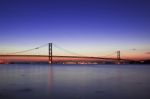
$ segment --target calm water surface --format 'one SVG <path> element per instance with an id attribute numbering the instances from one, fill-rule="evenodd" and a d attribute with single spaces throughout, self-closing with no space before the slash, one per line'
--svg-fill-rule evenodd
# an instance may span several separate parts
<path id="1" fill-rule="evenodd" d="M 0 99 L 150 99 L 150 66 L 148 65 L 52 65 L 54 66 L 46 65 L 28 65 L 17 64 L 13 65 L 0 65 Z"/>

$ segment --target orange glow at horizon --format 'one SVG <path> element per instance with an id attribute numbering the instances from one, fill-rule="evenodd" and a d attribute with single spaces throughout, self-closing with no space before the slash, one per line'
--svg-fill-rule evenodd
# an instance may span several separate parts
<path id="1" fill-rule="evenodd" d="M 0 56 L 0 63 L 4 63 L 2 62 L 6 61 L 21 62 L 19 61 L 24 62 L 31 62 L 29 61 L 34 62 L 48 62 L 48 56 L 43 57 L 39 56 L 41 57 L 37 56 Z M 150 56 L 149 55 L 135 54 L 126 54 L 126 56 L 121 56 L 121 59 L 137 60 L 143 60 L 150 59 Z M 58 61 L 69 60 L 100 60 L 98 59 L 91 59 L 85 58 L 87 59 L 83 58 L 74 58 L 60 57 L 53 57 L 54 61 Z M 116 58 L 116 56 L 114 57 L 103 57 L 106 58 Z"/>

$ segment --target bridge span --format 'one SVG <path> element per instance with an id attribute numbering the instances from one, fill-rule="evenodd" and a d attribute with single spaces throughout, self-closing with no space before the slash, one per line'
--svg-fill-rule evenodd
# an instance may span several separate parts
<path id="1" fill-rule="evenodd" d="M 118 63 L 116 64 L 124 63 L 128 63 L 133 60 L 125 59 L 121 58 L 121 52 L 119 50 L 112 54 L 115 55 L 115 58 L 109 57 L 101 57 L 87 56 L 79 55 L 75 53 L 65 49 L 55 44 L 51 43 L 46 43 L 48 44 L 41 45 L 41 46 L 30 49 L 17 52 L 9 53 L 5 54 L 1 54 L 0 57 L 0 61 L 1 65 L 3 63 L 41 63 L 58 64 L 69 64 L 67 63 L 74 64 L 93 64 L 110 63 Z M 60 50 L 68 53 L 72 55 L 55 55 L 54 52 L 55 51 L 54 48 L 56 48 Z M 45 51 L 39 51 L 44 47 L 46 47 L 47 50 Z M 47 54 L 38 54 L 41 52 L 47 52 Z"/>
<path id="2" fill-rule="evenodd" d="M 52 57 L 53 61 L 53 64 L 98 64 L 113 63 L 117 63 L 118 65 L 118 59 L 114 58 L 108 58 L 98 57 L 82 56 L 54 56 Z M 11 63 L 48 63 L 49 61 L 49 56 L 47 55 L 0 55 L 0 62 L 3 63 L 8 63 L 6 64 Z M 127 63 L 133 60 L 120 59 L 120 61 L 119 59 L 120 63 Z"/>

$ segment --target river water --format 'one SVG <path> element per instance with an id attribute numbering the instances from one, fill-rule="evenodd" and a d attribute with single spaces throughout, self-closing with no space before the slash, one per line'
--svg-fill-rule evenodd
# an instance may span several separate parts
<path id="1" fill-rule="evenodd" d="M 150 99 L 150 66 L 148 65 L 51 65 L 43 65 L 37 64 L 39 65 L 33 64 L 27 65 L 21 64 L 10 64 L 8 65 L 0 65 L 0 99 Z"/>

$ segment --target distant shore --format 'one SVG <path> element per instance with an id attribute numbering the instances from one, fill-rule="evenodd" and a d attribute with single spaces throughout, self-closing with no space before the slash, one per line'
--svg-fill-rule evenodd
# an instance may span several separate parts
<path id="1" fill-rule="evenodd" d="M 108 62 L 89 62 L 85 63 L 81 62 L 53 62 L 53 64 L 73 64 L 75 65 L 82 64 L 80 65 L 84 64 L 82 65 L 87 64 L 94 64 L 92 65 L 96 64 L 94 65 L 99 64 L 103 64 L 101 65 L 106 64 L 150 64 L 150 60 L 142 60 L 140 61 L 133 61 L 125 63 L 121 63 L 120 61 L 120 63 Z M 0 63 L 1 64 L 50 64 L 47 62 L 10 62 L 8 63 Z"/>

